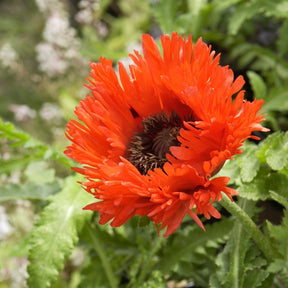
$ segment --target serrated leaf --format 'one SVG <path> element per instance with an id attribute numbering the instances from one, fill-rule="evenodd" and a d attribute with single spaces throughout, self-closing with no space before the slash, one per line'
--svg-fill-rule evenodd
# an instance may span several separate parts
<path id="1" fill-rule="evenodd" d="M 266 280 L 270 273 L 264 270 L 256 269 L 254 267 L 254 270 L 248 271 L 250 272 L 246 274 L 245 282 L 244 283 L 243 288 L 250 287 L 256 288 L 257 287 L 263 287 L 262 284 L 264 280 Z"/>
<path id="2" fill-rule="evenodd" d="M 205 228 L 206 232 L 202 231 L 199 227 L 194 226 L 186 236 L 183 232 L 180 237 L 175 238 L 175 241 L 170 245 L 168 250 L 166 251 L 161 260 L 159 265 L 160 265 L 163 273 L 167 273 L 175 265 L 182 259 L 186 257 L 187 251 L 194 250 L 197 246 L 201 246 L 204 243 L 212 239 L 215 241 L 222 239 L 229 234 L 233 226 L 233 222 L 229 219 L 222 219 L 221 222 L 214 223 L 213 225 L 207 225 Z"/>
<path id="3" fill-rule="evenodd" d="M 275 246 L 276 247 L 278 251 L 283 257 L 282 259 L 275 259 L 275 261 L 268 267 L 269 271 L 279 274 L 277 276 L 285 286 L 285 288 L 288 284 L 288 240 L 287 242 L 288 236 L 288 210 L 285 209 L 284 212 L 284 217 L 283 217 L 281 225 L 272 225 L 272 223 L 268 222 L 267 223 L 268 230 L 271 237 L 276 241 Z"/>
<path id="4" fill-rule="evenodd" d="M 259 146 L 259 150 L 257 153 L 258 158 L 263 162 L 266 160 L 267 164 L 274 170 L 280 170 L 284 168 L 287 164 L 288 158 L 288 133 L 285 133 L 277 132 L 268 136 Z"/>
<path id="5" fill-rule="evenodd" d="M 267 270 L 269 272 L 277 275 L 277 279 L 281 279 L 280 280 L 284 286 L 282 287 L 288 287 L 288 270 L 287 259 L 285 262 L 285 259 L 275 259 L 269 266 Z"/>
<path id="6" fill-rule="evenodd" d="M 225 265 L 225 270 L 229 273 L 222 280 L 223 287 L 242 287 L 243 283 L 244 269 L 244 261 L 246 253 L 248 248 L 248 244 L 250 237 L 250 235 L 244 231 L 242 225 L 238 222 L 236 222 L 234 228 L 231 233 L 228 243 L 226 244 L 225 251 L 227 253 L 229 253 L 229 258 L 223 261 L 230 264 L 229 266 Z"/>
<path id="7" fill-rule="evenodd" d="M 250 235 L 245 232 L 240 222 L 236 222 L 232 230 L 228 241 L 225 247 L 223 252 L 217 260 L 216 263 L 222 267 L 222 273 L 220 269 L 218 274 L 221 279 L 221 284 L 225 287 L 242 287 L 243 282 L 244 270 L 244 261 L 245 257 L 248 247 L 248 243 L 250 239 Z M 248 210 L 247 206 L 249 205 L 248 201 L 244 200 L 239 203 L 243 210 Z"/>
<path id="8" fill-rule="evenodd" d="M 28 258 L 30 263 L 28 267 L 29 277 L 27 281 L 30 288 L 43 288 L 50 287 L 50 285 L 57 277 L 59 272 L 64 266 L 66 260 L 71 253 L 74 246 L 78 240 L 78 234 L 81 230 L 84 224 L 91 216 L 91 212 L 82 210 L 85 205 L 91 201 L 91 196 L 83 190 L 77 182 L 81 178 L 78 176 L 67 178 L 63 186 L 63 190 L 54 196 L 51 203 L 46 207 L 37 220 L 30 239 L 30 248 Z"/>
<path id="9" fill-rule="evenodd" d="M 247 182 L 251 182 L 255 177 L 260 167 L 260 163 L 258 159 L 255 154 L 257 150 L 257 146 L 253 144 L 246 144 L 244 150 L 243 154 L 241 155 L 237 158 L 237 162 L 240 168 L 240 173 L 242 181 Z"/>
<path id="10" fill-rule="evenodd" d="M 241 197 L 255 201 L 261 200 L 265 200 L 271 197 L 269 191 L 273 191 L 287 198 L 288 194 L 287 188 L 288 186 L 288 176 L 278 173 L 269 173 L 265 170 L 262 169 L 258 175 L 257 179 L 250 183 L 239 187 L 237 190 Z"/>
<path id="11" fill-rule="evenodd" d="M 268 277 L 269 273 L 261 270 L 260 268 L 266 265 L 266 260 L 260 257 L 260 251 L 255 247 L 249 245 L 250 241 L 250 234 L 246 232 L 244 228 L 240 222 L 236 222 L 229 236 L 229 239 L 222 253 L 220 253 L 216 259 L 216 263 L 218 267 L 215 275 L 211 277 L 210 283 L 215 286 L 210 287 L 232 288 L 235 287 L 239 288 L 254 287 L 258 287 Z M 255 214 L 255 204 L 246 200 L 238 201 L 243 210 L 250 215 Z M 256 271 L 254 277 L 250 276 L 252 271 Z M 247 286 L 246 284 L 251 282 L 255 285 Z"/>
<path id="12" fill-rule="evenodd" d="M 48 197 L 55 193 L 59 191 L 60 186 L 58 182 L 54 181 L 53 183 L 46 184 L 44 185 L 32 183 L 18 184 L 11 184 L 4 186 L 0 186 L 0 202 L 2 202 L 10 200 L 27 199 L 32 200 L 43 200 L 48 199 Z"/>
<path id="13" fill-rule="evenodd" d="M 260 75 L 253 71 L 248 71 L 247 74 L 250 81 L 251 86 L 254 93 L 255 98 L 257 99 L 261 99 L 265 98 L 267 93 L 267 89 L 266 85 L 264 81 Z"/>
<path id="14" fill-rule="evenodd" d="M 281 225 L 272 225 L 269 221 L 267 224 L 269 232 L 272 238 L 276 239 L 277 241 L 277 247 L 280 254 L 283 255 L 283 259 L 288 259 L 288 240 L 287 242 L 288 236 L 288 210 L 284 210 L 284 217 L 283 217 Z"/>

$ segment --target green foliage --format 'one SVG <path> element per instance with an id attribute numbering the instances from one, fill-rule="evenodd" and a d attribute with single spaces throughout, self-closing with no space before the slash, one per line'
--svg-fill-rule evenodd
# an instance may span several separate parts
<path id="1" fill-rule="evenodd" d="M 243 2 L 239 4 L 238 9 L 236 9 L 235 14 L 234 12 L 231 18 L 230 16 L 228 30 L 229 34 L 236 35 L 243 24 L 246 21 L 251 18 L 255 15 L 259 13 L 259 4 L 258 4 L 254 1 L 251 1 L 247 2 Z"/>
<path id="2" fill-rule="evenodd" d="M 266 161 L 269 166 L 274 170 L 282 170 L 287 166 L 288 162 L 287 163 L 288 157 L 288 133 L 284 133 L 278 132 L 271 135 L 264 141 L 259 145 L 259 149 L 257 155 L 257 156 L 261 162 L 262 162 Z"/>
<path id="3" fill-rule="evenodd" d="M 50 287 L 51 282 L 56 280 L 59 272 L 64 268 L 65 263 L 70 255 L 74 246 L 78 240 L 78 235 L 82 229 L 85 223 L 91 216 L 91 212 L 82 210 L 83 206 L 89 201 L 90 197 L 82 191 L 81 187 L 74 183 L 80 181 L 79 177 L 70 177 L 64 183 L 62 191 L 51 198 L 51 203 L 46 207 L 37 220 L 34 228 L 31 234 L 29 243 L 30 249 L 28 257 L 30 263 L 28 267 L 29 276 L 28 283 L 29 287 L 34 287 L 41 288 Z"/>
<path id="4" fill-rule="evenodd" d="M 287 242 L 288 232 L 288 212 L 287 207 L 284 213 L 284 217 L 283 217 L 281 225 L 277 226 L 276 225 L 272 225 L 272 223 L 268 222 L 268 229 L 270 236 L 274 239 L 275 243 L 275 245 L 278 249 L 278 250 L 282 257 L 281 259 L 275 259 L 275 261 L 268 266 L 268 270 L 272 273 L 278 273 L 278 277 L 279 277 L 281 282 L 286 286 L 288 285 L 288 240 Z"/>
<path id="5" fill-rule="evenodd" d="M 277 194 L 287 198 L 288 195 L 287 190 L 288 180 L 288 176 L 284 175 L 273 173 L 267 175 L 267 169 L 260 171 L 258 176 L 256 180 L 251 183 L 245 184 L 239 187 L 238 191 L 242 197 L 256 201 L 259 200 L 265 200 L 271 197 L 270 191 L 276 191 Z"/>
<path id="6" fill-rule="evenodd" d="M 242 225 L 238 222 L 237 222 L 230 233 L 228 242 L 227 242 L 223 251 L 218 255 L 216 260 L 217 268 L 216 273 L 210 277 L 210 288 L 230 288 L 235 287 L 239 288 L 243 287 L 263 287 L 263 281 L 265 281 L 269 275 L 268 271 L 262 270 L 267 264 L 266 260 L 261 257 L 257 248 L 253 245 L 251 245 L 250 238 L 251 236 L 247 233 Z M 239 203 L 243 210 L 250 214 L 254 212 L 255 208 L 252 202 L 245 200 Z"/>
<path id="7" fill-rule="evenodd" d="M 23 283 L 13 282 L 13 273 L 20 271 L 19 263 L 28 256 L 29 287 L 76 288 L 86 287 L 161 288 L 173 283 L 175 287 L 184 280 L 198 287 L 225 288 L 288 287 L 288 234 L 288 132 L 288 99 L 288 39 L 288 5 L 286 0 L 248 0 L 184 0 L 178 1 L 100 0 L 91 14 L 86 14 L 84 23 L 75 19 L 81 7 L 74 4 L 86 1 L 60 1 L 40 13 L 33 0 L 21 1 L 0 1 L 0 49 L 8 42 L 16 52 L 16 63 L 10 67 L 3 67 L 0 56 L 0 101 L 0 202 L 13 228 L 11 234 L 0 240 L 0 264 L 1 288 L 24 287 Z M 266 116 L 265 126 L 271 129 L 270 135 L 259 143 L 249 142 L 244 145 L 242 153 L 226 163 L 217 176 L 227 176 L 231 178 L 229 184 L 240 193 L 234 200 L 257 224 L 276 253 L 272 260 L 266 259 L 242 224 L 229 215 L 218 205 L 222 218 L 214 222 L 204 219 L 206 232 L 202 231 L 188 216 L 175 233 L 167 238 L 158 237 L 154 224 L 145 217 L 135 217 L 122 226 L 115 229 L 107 225 L 97 225 L 98 215 L 81 209 L 93 200 L 77 183 L 80 178 L 71 176 L 70 167 L 76 165 L 63 155 L 65 122 L 72 117 L 74 108 L 87 91 L 80 90 L 89 70 L 88 61 L 97 61 L 102 56 L 115 61 L 127 56 L 140 42 L 142 33 L 149 33 L 157 38 L 162 32 L 169 33 L 173 31 L 186 35 L 191 34 L 194 42 L 200 37 L 220 53 L 223 66 L 229 64 L 236 75 L 247 76 L 246 99 L 264 99 L 263 112 Z M 80 61 L 71 60 L 66 71 L 51 77 L 45 71 L 41 71 L 35 47 L 43 41 L 43 34 L 50 12 L 68 17 L 79 46 L 67 45 L 66 55 L 79 54 Z M 41 107 L 47 102 L 56 104 L 60 107 L 63 118 L 56 125 L 52 116 L 46 123 L 40 116 Z M 12 107 L 21 103 L 34 110 L 35 118 L 18 118 Z M 84 253 L 76 262 L 70 257 L 75 245 Z M 267 203 L 277 204 L 276 211 L 270 212 L 264 208 Z M 54 51 L 57 55 L 63 47 L 57 47 Z M 20 177 L 14 181 L 12 176 L 16 173 Z M 35 217 L 35 225 L 31 229 Z"/>
<path id="8" fill-rule="evenodd" d="M 144 288 L 164 288 L 165 286 L 163 274 L 158 270 L 152 272 L 151 277 L 151 278 L 141 286 Z"/>
<path id="9" fill-rule="evenodd" d="M 248 71 L 247 74 L 248 77 L 252 88 L 253 90 L 254 95 L 256 99 L 265 99 L 266 97 L 267 91 L 267 87 L 263 79 L 260 75 L 253 71 Z"/>
<path id="10" fill-rule="evenodd" d="M 218 255 L 216 262 L 219 268 L 216 273 L 210 279 L 210 287 L 228 287 L 270 287 L 274 283 L 283 283 L 279 287 L 287 287 L 288 272 L 286 260 L 287 258 L 287 224 L 288 192 L 287 193 L 288 181 L 287 166 L 288 162 L 287 153 L 288 133 L 277 132 L 270 135 L 258 145 L 250 143 L 245 143 L 243 154 L 236 156 L 234 161 L 228 163 L 224 168 L 221 175 L 230 168 L 233 162 L 235 166 L 231 172 L 231 176 L 235 176 L 233 181 L 237 186 L 237 190 L 241 199 L 247 199 L 256 203 L 260 201 L 272 200 L 278 203 L 284 207 L 284 216 L 280 225 L 276 226 L 268 222 L 265 234 L 273 243 L 275 251 L 275 261 L 269 264 L 262 257 L 249 239 L 250 236 L 243 229 L 240 223 L 235 224 L 228 241 L 222 253 Z M 254 208 L 254 215 L 258 210 Z M 279 216 L 282 215 L 278 209 Z"/>
<path id="11" fill-rule="evenodd" d="M 19 185 L 20 184 L 11 184 L 4 186 L 0 186 L 0 202 L 3 202 L 9 200 L 25 199 L 36 200 L 46 200 L 50 195 L 54 194 L 59 191 L 59 183 L 56 181 L 51 183 L 43 185 L 34 183 L 27 183 Z"/>
<path id="12" fill-rule="evenodd" d="M 176 31 L 181 34 L 187 34 L 189 33 L 193 35 L 194 39 L 196 39 L 201 36 L 201 28 L 207 17 L 211 9 L 206 0 L 175 1 L 171 0 L 160 0 L 160 6 L 157 2 L 152 5 L 153 10 L 153 14 L 157 22 L 161 29 L 165 33 L 170 33 Z M 181 13 L 178 12 L 181 11 Z"/>
<path id="13" fill-rule="evenodd" d="M 213 241 L 214 247 L 218 247 L 221 242 L 227 237 L 232 228 L 233 224 L 230 220 L 224 220 L 221 224 L 219 223 L 214 223 L 213 225 L 205 227 L 206 231 L 205 234 L 199 227 L 195 226 L 187 230 L 182 237 L 178 237 L 174 239 L 165 252 L 160 262 L 160 266 L 163 272 L 166 273 L 170 270 L 175 268 L 175 266 L 178 266 L 181 261 L 188 262 L 193 261 L 194 256 L 191 254 L 187 255 L 184 251 L 191 251 L 209 241 Z M 207 244 L 211 245 L 211 242 Z"/>
<path id="14" fill-rule="evenodd" d="M 30 139 L 29 135 L 28 135 L 23 132 L 16 129 L 12 123 L 4 122 L 1 118 L 0 121 L 0 130 L 1 132 L 0 137 L 2 138 L 6 138 L 9 140 L 13 141 L 15 143 L 12 145 L 23 145 L 28 142 L 29 138 Z"/>
<path id="15" fill-rule="evenodd" d="M 245 149 L 243 153 L 239 158 L 237 162 L 240 168 L 240 176 L 243 182 L 250 182 L 255 178 L 260 167 L 260 165 L 259 161 L 256 156 L 255 158 L 255 153 L 257 150 L 257 146 L 255 145 L 245 145 Z"/>
<path id="16" fill-rule="evenodd" d="M 277 132 L 270 135 L 258 145 L 249 142 L 245 144 L 243 150 L 245 151 L 240 155 L 236 156 L 234 161 L 226 163 L 219 175 L 224 175 L 232 177 L 231 182 L 237 184 L 239 194 L 244 198 L 256 201 L 259 200 L 265 200 L 277 197 L 281 205 L 286 202 L 282 200 L 288 197 L 287 191 L 288 183 L 288 175 L 287 171 L 288 161 L 288 133 Z"/>
<path id="17" fill-rule="evenodd" d="M 73 163 L 60 152 L 54 148 L 50 147 L 42 142 L 32 137 L 28 134 L 23 132 L 15 127 L 12 123 L 4 122 L 0 117 L 0 137 L 10 142 L 11 147 L 17 147 L 21 146 L 21 148 L 27 149 L 27 156 L 24 152 L 19 159 L 19 157 L 1 163 L 0 171 L 4 172 L 9 171 L 16 170 L 18 166 L 20 168 L 27 165 L 31 161 L 35 160 L 42 159 L 46 161 L 50 159 L 56 160 L 65 165 L 69 167 Z"/>
<path id="18" fill-rule="evenodd" d="M 154 15 L 161 28 L 163 32 L 167 33 L 171 33 L 175 28 L 175 23 L 179 2 L 180 1 L 166 0 L 168 1 L 162 0 L 159 2 L 161 3 L 155 3 L 154 7 Z"/>

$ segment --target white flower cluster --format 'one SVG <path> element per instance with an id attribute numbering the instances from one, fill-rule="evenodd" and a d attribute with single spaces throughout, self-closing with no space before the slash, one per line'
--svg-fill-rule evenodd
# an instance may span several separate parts
<path id="1" fill-rule="evenodd" d="M 95 16 L 97 16 L 97 11 L 99 10 L 100 6 L 100 0 L 81 0 L 78 5 L 79 10 L 75 16 L 75 20 L 79 23 L 86 25 L 91 25 L 95 27 L 97 32 L 100 37 L 103 37 L 107 36 L 108 32 L 108 28 L 106 24 Z"/>
<path id="2" fill-rule="evenodd" d="M 94 18 L 93 16 L 94 12 L 98 10 L 99 8 L 99 0 L 81 0 L 78 5 L 78 6 L 80 9 L 78 13 L 76 14 L 75 19 L 80 23 L 86 24 L 90 24 L 93 22 Z"/>
<path id="3" fill-rule="evenodd" d="M 71 65 L 75 62 L 81 61 L 81 57 L 79 53 L 80 42 L 76 35 L 75 29 L 70 26 L 68 18 L 61 4 L 57 1 L 52 0 L 46 1 L 36 0 L 39 10 L 45 13 L 47 19 L 43 33 L 43 41 L 36 46 L 37 59 L 39 63 L 39 68 L 50 77 L 58 76 L 65 73 Z"/>
<path id="4" fill-rule="evenodd" d="M 25 105 L 11 104 L 9 107 L 10 111 L 12 111 L 16 120 L 21 122 L 24 121 L 35 118 L 36 116 L 36 112 L 35 110 L 30 108 L 29 106 Z"/>
<path id="5" fill-rule="evenodd" d="M 16 51 L 13 48 L 10 43 L 6 43 L 1 47 L 0 52 L 0 65 L 4 66 L 2 67 L 13 69 L 17 64 L 18 59 L 18 55 Z"/>
<path id="6" fill-rule="evenodd" d="M 62 118 L 62 114 L 61 110 L 57 104 L 53 103 L 47 103 L 44 103 L 39 112 L 41 118 L 46 121 L 51 122 L 49 121 L 59 122 Z"/>
<path id="7" fill-rule="evenodd" d="M 27 259 L 25 258 L 18 258 L 14 257 L 9 259 L 10 260 L 5 263 L 6 264 L 0 271 L 0 282 L 4 280 L 8 282 L 9 282 L 9 287 L 13 288 L 17 288 L 22 287 L 20 288 L 28 287 L 26 281 L 28 277 L 27 267 L 29 263 Z"/>
<path id="8" fill-rule="evenodd" d="M 0 240 L 2 240 L 4 239 L 11 234 L 12 230 L 12 228 L 8 220 L 8 215 L 6 214 L 6 210 L 4 206 L 0 206 Z"/>
<path id="9" fill-rule="evenodd" d="M 63 8 L 61 1 L 57 0 L 35 0 L 37 6 L 40 12 L 41 11 L 43 13 L 48 13 L 55 10 L 62 10 Z"/>

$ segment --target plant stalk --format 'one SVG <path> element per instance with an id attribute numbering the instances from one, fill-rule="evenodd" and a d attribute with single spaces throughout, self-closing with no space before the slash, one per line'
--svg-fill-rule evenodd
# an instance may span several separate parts
<path id="1" fill-rule="evenodd" d="M 267 260 L 272 261 L 275 257 L 278 254 L 274 250 L 270 243 L 269 239 L 266 238 L 253 221 L 244 210 L 241 209 L 236 203 L 231 201 L 228 196 L 224 193 L 222 193 L 222 199 L 220 202 L 221 205 L 238 220 L 239 220 L 243 227 L 251 236 L 254 241 L 262 252 L 264 256 L 265 256 Z"/>
<path id="2" fill-rule="evenodd" d="M 88 232 L 94 248 L 100 258 L 101 262 L 105 272 L 111 288 L 117 288 L 118 286 L 118 282 L 116 278 L 115 277 L 108 259 L 103 247 L 97 236 L 95 232 L 91 227 L 91 223 L 90 226 L 88 223 L 87 228 Z"/>

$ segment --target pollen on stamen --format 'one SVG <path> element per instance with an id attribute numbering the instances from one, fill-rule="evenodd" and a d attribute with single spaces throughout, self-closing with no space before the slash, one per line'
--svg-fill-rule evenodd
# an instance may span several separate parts
<path id="1" fill-rule="evenodd" d="M 170 146 L 180 146 L 180 143 L 177 138 L 180 133 L 180 129 L 184 127 L 183 121 L 175 111 L 173 111 L 169 114 L 163 111 L 152 116 L 142 119 L 142 130 L 138 132 L 132 137 L 127 153 L 127 158 L 139 171 L 142 175 L 146 175 L 148 171 L 157 168 L 162 168 L 167 161 L 166 155 L 170 152 Z"/>

